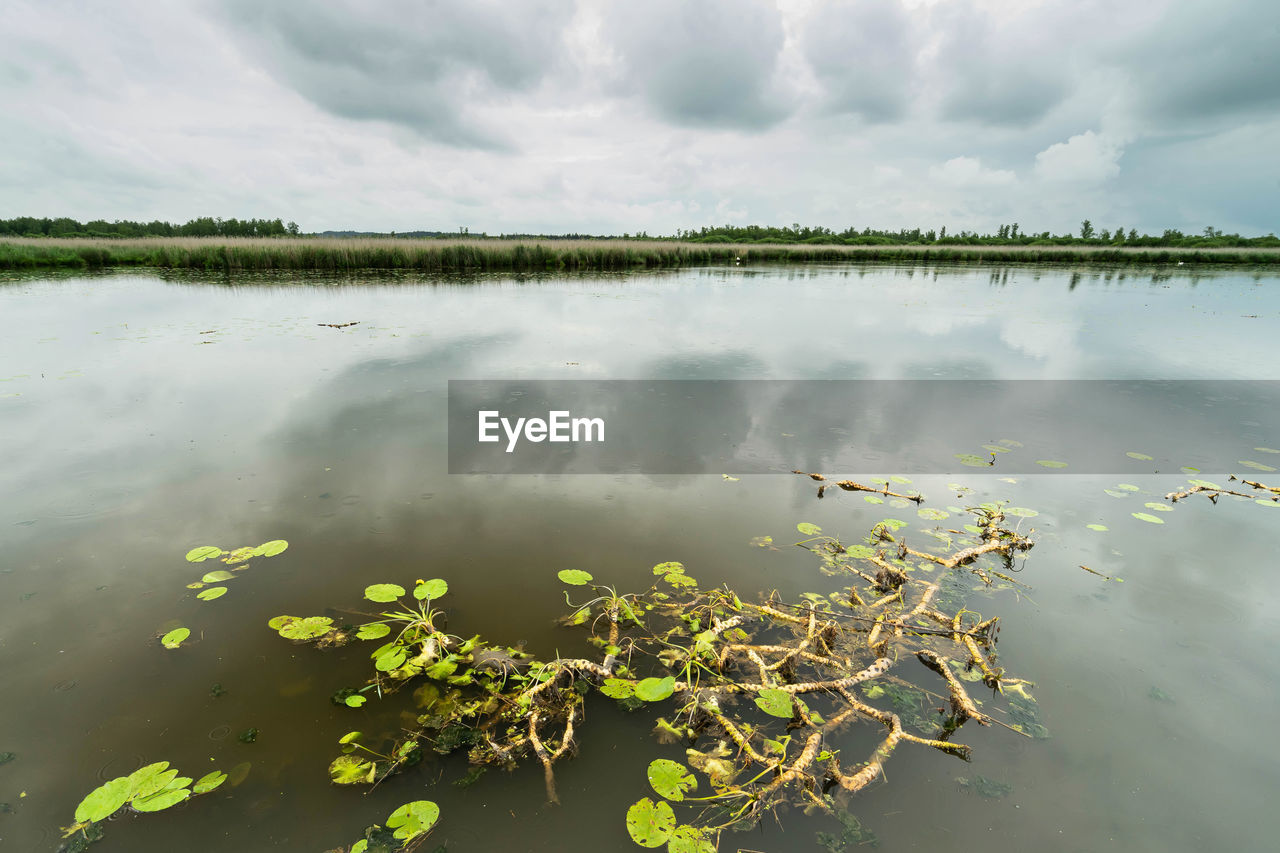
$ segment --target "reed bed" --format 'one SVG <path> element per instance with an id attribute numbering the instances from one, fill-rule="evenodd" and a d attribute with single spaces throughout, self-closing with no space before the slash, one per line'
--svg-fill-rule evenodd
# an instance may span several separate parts
<path id="1" fill-rule="evenodd" d="M 0 269 L 25 269 L 137 267 L 235 272 L 300 271 L 335 272 L 378 270 L 444 273 L 595 271 L 617 271 L 738 263 L 806 263 L 859 261 L 1050 264 L 1094 263 L 1155 265 L 1200 264 L 1261 265 L 1280 264 L 1280 251 L 1265 249 L 1203 249 L 1043 246 L 946 246 L 923 245 L 857 246 L 776 244 L 716 244 L 651 240 L 311 238 L 149 238 L 114 240 L 39 238 L 6 238 L 0 241 Z"/>

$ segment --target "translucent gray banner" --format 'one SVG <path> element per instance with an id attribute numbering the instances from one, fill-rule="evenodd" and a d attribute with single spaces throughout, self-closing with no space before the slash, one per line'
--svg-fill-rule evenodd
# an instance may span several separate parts
<path id="1" fill-rule="evenodd" d="M 448 398 L 450 474 L 759 474 L 802 470 L 844 473 L 947 474 L 960 473 L 1034 474 L 1171 473 L 1185 466 L 1209 473 L 1260 473 L 1280 466 L 1280 454 L 1270 451 L 1280 440 L 1280 381 L 1176 380 L 450 380 Z"/>

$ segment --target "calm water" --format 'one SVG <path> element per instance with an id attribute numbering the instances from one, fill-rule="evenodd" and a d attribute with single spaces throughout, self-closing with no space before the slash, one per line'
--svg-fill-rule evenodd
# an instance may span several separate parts
<path id="1" fill-rule="evenodd" d="M 332 691 L 361 681 L 366 654 L 357 647 L 325 652 L 286 643 L 264 625 L 271 616 L 357 605 L 365 584 L 448 578 L 451 631 L 526 645 L 544 656 L 581 648 L 580 636 L 551 624 L 565 609 L 555 571 L 582 567 L 626 590 L 647 588 L 655 562 L 681 559 L 705 584 L 727 582 L 740 591 L 833 589 L 804 550 L 749 548 L 750 538 L 769 534 L 785 546 L 805 520 L 852 540 L 892 511 L 844 494 L 818 502 L 808 481 L 787 476 L 539 477 L 448 476 L 445 448 L 447 379 L 966 378 L 1280 379 L 1280 279 L 1236 271 L 1163 277 L 1106 270 L 862 268 L 693 270 L 627 277 L 473 281 L 177 280 L 130 276 L 0 282 L 0 751 L 17 754 L 0 772 L 0 849 L 53 850 L 79 799 L 102 781 L 165 758 L 190 776 L 251 761 L 244 783 L 162 814 L 116 818 L 95 851 L 318 851 L 349 843 L 406 799 L 436 799 L 444 817 L 428 843 L 459 851 L 588 849 L 637 850 L 624 833 L 625 807 L 649 792 L 643 768 L 659 753 L 646 711 L 628 715 L 593 699 L 577 759 L 559 766 L 560 807 L 546 807 L 538 769 L 491 773 L 466 790 L 450 784 L 467 772 L 461 757 L 422 765 L 369 793 L 329 785 L 325 771 L 344 732 L 394 730 L 402 704 L 393 699 L 351 711 L 330 704 Z M 1036 683 L 1048 741 L 966 725 L 959 738 L 976 749 L 972 766 L 924 749 L 899 748 L 882 783 L 851 804 L 885 849 L 1194 851 L 1270 849 L 1280 825 L 1272 800 L 1280 782 L 1273 728 L 1280 675 L 1280 597 L 1275 584 L 1280 511 L 1237 499 L 1183 501 L 1156 526 L 1131 515 L 1186 480 L 1183 474 L 1124 475 L 1140 491 L 1112 498 L 1116 475 L 1000 477 L 999 472 L 912 477 L 933 507 L 1001 498 L 1035 510 L 1036 546 L 1022 574 L 1032 593 L 982 604 L 1003 614 L 1002 664 Z M 223 599 L 202 603 L 184 586 L 202 573 L 182 558 L 193 545 L 249 546 L 278 537 L 291 546 L 233 581 Z M 726 836 L 721 850 L 808 851 L 822 822 L 794 814 L 753 834 Z M 1275 461 L 1252 447 L 1280 447 L 1280 415 L 1238 425 L 1241 460 Z M 980 774 L 1013 786 L 1007 798 L 985 801 L 954 781 Z M 154 639 L 176 620 L 192 628 L 195 641 L 167 652 Z M 1115 585 L 1078 569 L 1082 563 L 1126 580 Z M 945 485 L 958 481 L 975 489 L 961 501 Z M 235 735 L 252 727 L 258 742 L 244 745 Z M 1152 463 L 1175 473 L 1182 460 Z"/>

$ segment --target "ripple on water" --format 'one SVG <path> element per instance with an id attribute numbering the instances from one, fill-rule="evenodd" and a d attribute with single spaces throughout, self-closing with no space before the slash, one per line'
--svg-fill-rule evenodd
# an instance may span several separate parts
<path id="1" fill-rule="evenodd" d="M 220 741 L 225 739 L 231 732 L 231 726 L 223 724 L 216 727 L 208 732 L 208 739 L 215 741 Z"/>
<path id="2" fill-rule="evenodd" d="M 141 768 L 144 764 L 145 758 L 141 753 L 133 754 L 115 755 L 111 758 L 97 770 L 96 775 L 99 781 L 104 782 L 122 776 L 126 776 Z"/>

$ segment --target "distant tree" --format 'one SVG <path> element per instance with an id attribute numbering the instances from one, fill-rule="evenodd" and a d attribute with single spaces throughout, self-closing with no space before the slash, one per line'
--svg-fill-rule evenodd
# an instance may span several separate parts
<path id="1" fill-rule="evenodd" d="M 1104 229 L 1099 236 L 1101 241 L 1105 243 L 1111 241 L 1111 235 L 1110 230 Z"/>
<path id="2" fill-rule="evenodd" d="M 1136 229 L 1130 229 L 1128 237 L 1128 242 L 1136 242 L 1139 236 Z"/>
<path id="3" fill-rule="evenodd" d="M 290 235 L 295 236 L 299 235 L 299 227 L 297 223 L 291 220 L 287 225 L 287 230 Z"/>
<path id="4" fill-rule="evenodd" d="M 1094 229 L 1090 220 L 1086 219 L 1081 222 L 1081 227 L 1080 232 L 1081 238 L 1086 240 L 1091 239 L 1094 235 Z"/>
<path id="5" fill-rule="evenodd" d="M 1120 242 L 1124 242 L 1125 237 L 1125 233 L 1123 227 L 1119 227 L 1114 230 L 1113 236 L 1113 241 L 1118 243 Z"/>
<path id="6" fill-rule="evenodd" d="M 1011 239 L 1018 239 L 1019 224 L 1015 222 L 1012 224 L 1009 235 Z"/>

